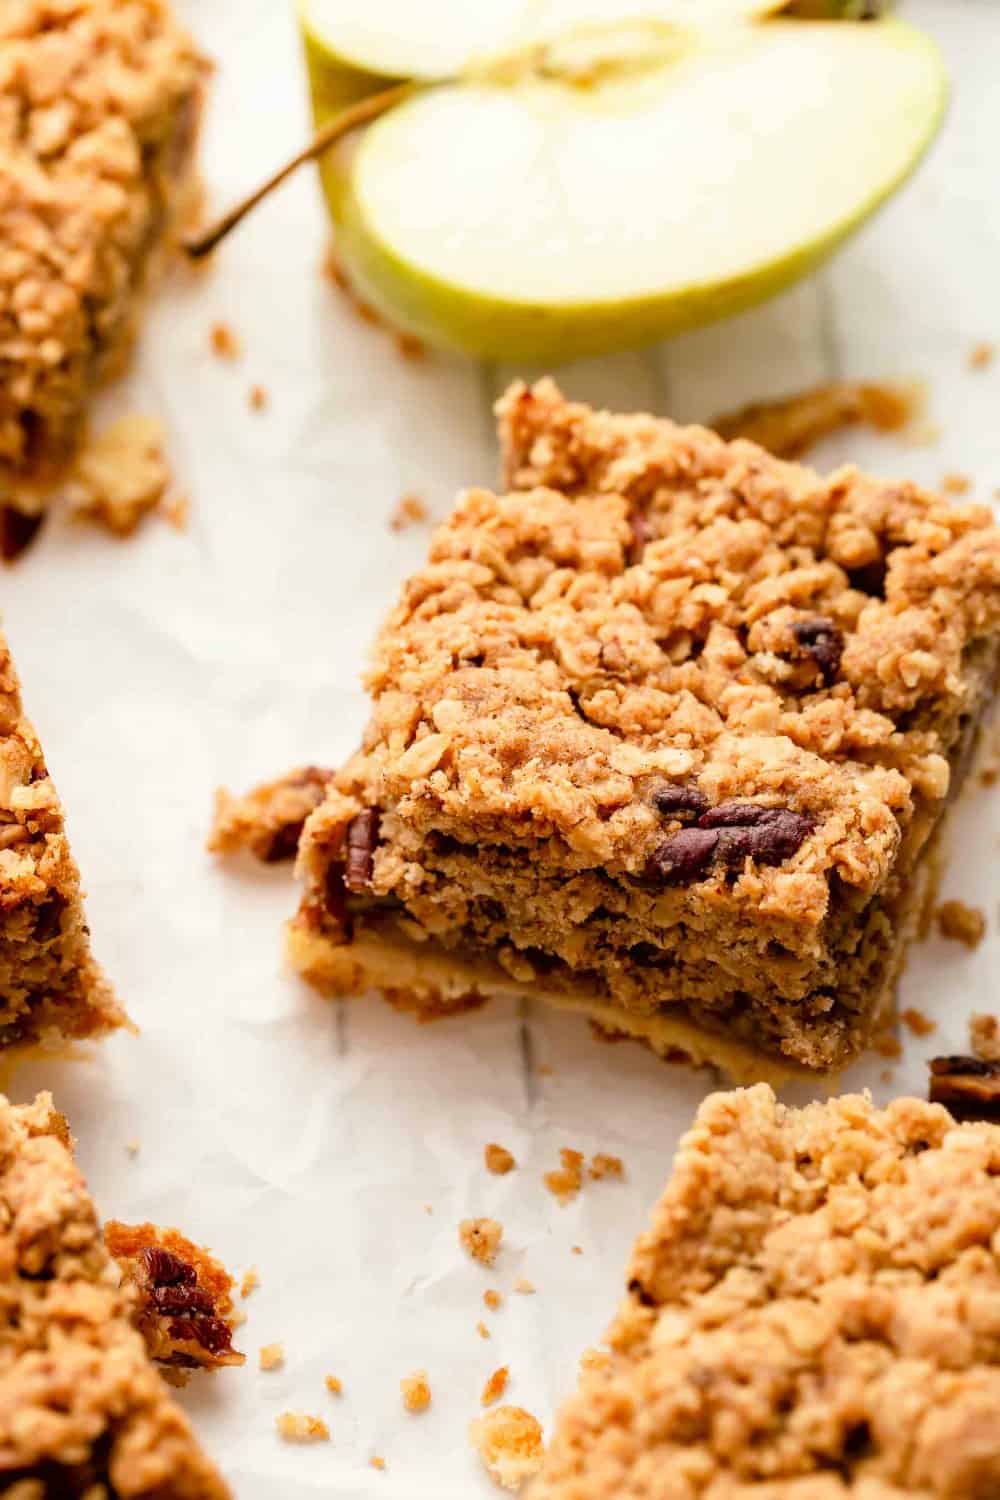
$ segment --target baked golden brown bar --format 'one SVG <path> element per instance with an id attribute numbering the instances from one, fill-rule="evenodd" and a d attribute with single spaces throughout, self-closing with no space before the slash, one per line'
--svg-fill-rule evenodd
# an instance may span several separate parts
<path id="1" fill-rule="evenodd" d="M 631 1258 L 628 1295 L 607 1336 L 611 1361 L 588 1371 L 558 1416 L 544 1467 L 529 1500 L 947 1500 L 985 1500 L 1000 1493 L 1000 1358 L 1000 1127 L 955 1123 L 943 1107 L 905 1098 L 880 1111 L 865 1097 L 846 1097 L 794 1111 L 777 1103 L 768 1086 L 708 1098 L 678 1152 L 671 1180 Z"/>
<path id="2" fill-rule="evenodd" d="M 133 338 L 140 301 L 157 253 L 192 200 L 194 154 L 205 64 L 163 0 L 5 0 L 0 7 L 0 481 L 4 489 L 0 551 L 13 557 L 29 543 L 43 515 L 47 489 L 66 463 L 80 435 L 88 400 L 97 384 L 120 370 Z"/>
<path id="3" fill-rule="evenodd" d="M 133 1293 L 119 1286 L 119 1274 L 108 1255 L 86 1187 L 70 1153 L 65 1121 L 53 1110 L 51 1097 L 42 1093 L 31 1106 L 14 1107 L 0 1095 L 0 1437 L 0 1494 L 11 1500 L 39 1500 L 67 1496 L 99 1500 L 228 1500 L 229 1489 L 195 1440 L 188 1423 L 150 1361 L 133 1320 Z"/>
<path id="4" fill-rule="evenodd" d="M 511 390 L 500 406 L 508 494 L 465 493 L 380 633 L 367 681 L 374 707 L 361 750 L 331 782 L 299 845 L 304 897 L 290 936 L 292 961 L 325 992 L 342 995 L 379 987 L 433 1013 L 504 990 L 583 1010 L 606 1029 L 642 1037 L 661 1053 L 717 1063 L 738 1080 L 844 1067 L 888 1018 L 908 936 L 927 893 L 932 843 L 995 685 L 1000 617 L 1000 533 L 986 507 L 951 505 L 911 484 L 873 480 L 847 467 L 825 478 L 752 445 L 646 416 L 615 416 L 565 401 L 551 382 Z"/>
<path id="5" fill-rule="evenodd" d="M 102 972 L 92 956 L 79 878 L 64 828 L 63 811 L 34 729 L 23 713 L 16 671 L 4 635 L 0 630 L 0 1045 L 98 1036 L 122 1024 L 126 1018 Z"/>
<path id="6" fill-rule="evenodd" d="M 124 1281 L 136 1295 L 136 1323 L 153 1360 L 170 1368 L 174 1383 L 182 1383 L 193 1369 L 211 1370 L 245 1363 L 245 1356 L 231 1346 L 235 1325 L 232 1277 L 209 1251 L 175 1230 L 148 1223 L 130 1225 L 111 1219 L 104 1226 L 105 1245 L 121 1269 Z"/>

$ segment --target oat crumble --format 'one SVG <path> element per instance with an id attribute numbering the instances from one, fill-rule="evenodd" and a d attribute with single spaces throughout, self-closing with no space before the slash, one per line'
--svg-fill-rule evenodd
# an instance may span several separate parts
<path id="1" fill-rule="evenodd" d="M 221 359 L 233 361 L 240 358 L 243 352 L 242 341 L 231 325 L 223 321 L 218 321 L 210 328 L 210 344 L 212 352 Z"/>
<path id="2" fill-rule="evenodd" d="M 413 494 L 406 494 L 398 501 L 391 514 L 389 522 L 390 531 L 397 532 L 403 531 L 412 525 L 426 522 L 429 518 L 429 510 L 424 501 L 419 497 Z"/>
<path id="3" fill-rule="evenodd" d="M 321 1418 L 299 1411 L 286 1410 L 276 1416 L 275 1423 L 279 1435 L 285 1442 L 306 1443 L 317 1441 L 329 1441 L 330 1435 L 328 1426 Z"/>
<path id="4" fill-rule="evenodd" d="M 165 454 L 165 436 L 162 423 L 154 416 L 133 415 L 120 418 L 98 435 L 83 442 L 76 456 L 66 487 L 66 494 L 74 513 L 80 518 L 95 522 L 121 538 L 130 537 L 145 516 L 162 505 L 172 478 Z"/>
<path id="5" fill-rule="evenodd" d="M 915 1037 L 924 1037 L 936 1031 L 936 1022 L 919 1009 L 915 1007 L 908 1007 L 900 1011 L 900 1019 Z"/>
<path id="6" fill-rule="evenodd" d="M 624 1175 L 624 1165 L 620 1157 L 604 1153 L 596 1153 L 591 1160 L 589 1168 L 589 1175 L 596 1180 L 611 1178 L 622 1179 Z"/>
<path id="7" fill-rule="evenodd" d="M 960 942 L 971 949 L 978 947 L 986 932 L 985 916 L 981 910 L 958 900 L 951 900 L 940 904 L 936 914 L 938 931 L 942 937 Z"/>
<path id="8" fill-rule="evenodd" d="M 501 1293 L 493 1289 L 487 1289 L 483 1295 L 483 1300 L 486 1306 L 491 1310 L 496 1311 L 501 1307 L 503 1300 Z"/>
<path id="9" fill-rule="evenodd" d="M 1000 1019 L 996 1015 L 985 1013 L 973 1013 L 969 1022 L 969 1030 L 970 1046 L 973 1054 L 978 1060 L 988 1062 L 1000 1062 Z"/>
<path id="10" fill-rule="evenodd" d="M 459 1226 L 459 1240 L 469 1255 L 483 1265 L 488 1267 L 494 1265 L 500 1246 L 504 1229 L 498 1221 L 487 1217 L 463 1219 Z"/>
<path id="11" fill-rule="evenodd" d="M 430 1406 L 432 1397 L 427 1372 L 422 1370 L 401 1379 L 400 1386 L 404 1408 L 409 1412 L 416 1413 L 426 1410 Z"/>
<path id="12" fill-rule="evenodd" d="M 544 1456 L 542 1429 L 537 1419 L 523 1408 L 505 1405 L 493 1409 L 470 1423 L 470 1438 L 488 1472 L 497 1484 L 509 1490 L 517 1490 L 541 1469 Z"/>
<path id="13" fill-rule="evenodd" d="M 897 432 L 912 420 L 922 405 L 921 388 L 913 384 L 887 384 L 835 382 L 780 400 L 755 404 L 717 418 L 711 425 L 726 440 L 745 439 L 757 443 L 778 458 L 798 458 L 823 439 L 847 427 L 864 424 L 885 432 Z"/>
<path id="14" fill-rule="evenodd" d="M 511 1152 L 499 1144 L 489 1142 L 484 1149 L 484 1159 L 487 1170 L 496 1175 L 505 1175 L 515 1168 L 516 1162 Z"/>
<path id="15" fill-rule="evenodd" d="M 568 1148 L 561 1148 L 560 1153 L 561 1167 L 550 1171 L 544 1174 L 543 1181 L 546 1187 L 564 1206 L 576 1196 L 582 1186 L 584 1158 L 581 1152 Z"/>
<path id="16" fill-rule="evenodd" d="M 498 1368 L 490 1375 L 485 1384 L 481 1396 L 481 1406 L 486 1407 L 493 1405 L 505 1392 L 509 1377 L 509 1369 L 506 1365 Z"/>
<path id="17" fill-rule="evenodd" d="M 242 796 L 235 796 L 223 788 L 217 789 L 213 821 L 206 845 L 210 852 L 227 856 L 247 850 L 264 863 L 271 863 L 294 858 L 305 820 L 322 801 L 326 784 L 332 772 L 320 766 L 308 765 L 293 770 L 274 780 L 259 784 Z"/>
<path id="18" fill-rule="evenodd" d="M 276 1342 L 261 1346 L 259 1353 L 259 1366 L 262 1371 L 271 1371 L 283 1367 L 285 1360 L 284 1344 Z"/>
<path id="19" fill-rule="evenodd" d="M 331 1394 L 339 1396 L 343 1391 L 342 1381 L 338 1377 L 328 1374 L 325 1378 L 325 1387 Z"/>

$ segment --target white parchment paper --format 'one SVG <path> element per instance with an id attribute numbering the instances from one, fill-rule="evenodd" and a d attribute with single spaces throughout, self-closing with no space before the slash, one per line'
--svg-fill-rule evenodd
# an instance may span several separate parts
<path id="1" fill-rule="evenodd" d="M 279 929 L 297 899 L 287 869 L 218 868 L 202 850 L 216 784 L 240 787 L 306 760 L 333 764 L 355 744 L 365 712 L 357 675 L 375 624 L 427 543 L 426 527 L 392 535 L 386 519 L 403 492 L 417 492 L 442 516 L 458 486 L 496 477 L 489 403 L 515 371 L 435 357 L 420 365 L 402 361 L 388 336 L 361 323 L 318 271 L 328 235 L 316 183 L 306 172 L 234 236 L 205 275 L 177 275 L 155 303 L 137 367 L 107 409 L 151 410 L 167 420 L 174 471 L 193 501 L 190 529 L 180 535 L 155 518 L 128 544 L 60 519 L 3 582 L 3 612 L 32 713 L 67 805 L 71 837 L 88 888 L 95 947 L 142 1031 L 102 1046 L 93 1062 L 25 1067 L 14 1093 L 51 1086 L 78 1136 L 80 1156 L 103 1214 L 173 1223 L 211 1245 L 237 1271 L 256 1263 L 262 1278 L 240 1335 L 248 1366 L 194 1382 L 182 1399 L 242 1500 L 316 1496 L 469 1497 L 493 1492 L 465 1438 L 487 1375 L 510 1366 L 508 1398 L 549 1421 L 556 1401 L 575 1384 L 578 1354 L 598 1339 L 619 1296 L 626 1254 L 667 1174 L 674 1145 L 711 1081 L 627 1047 L 596 1045 L 583 1022 L 506 1004 L 425 1028 L 372 999 L 334 1008 L 282 971 Z M 984 0 L 915 0 L 904 9 L 940 38 L 956 83 L 944 136 L 913 183 L 828 269 L 767 308 L 653 351 L 567 367 L 559 376 L 571 395 L 693 418 L 838 375 L 925 377 L 940 440 L 921 448 L 862 434 L 828 445 L 820 463 L 851 455 L 876 470 L 936 482 L 949 469 L 970 473 L 983 500 L 1000 484 L 1000 368 L 970 373 L 970 347 L 1000 334 L 1000 197 L 995 160 L 1000 104 L 991 62 L 1000 44 L 1000 12 Z M 182 11 L 218 65 L 203 156 L 211 201 L 220 207 L 301 141 L 308 120 L 292 7 L 278 0 L 183 0 Z M 945 892 L 983 907 L 990 934 L 976 952 L 933 939 L 913 954 L 902 993 L 937 1020 L 933 1037 L 904 1035 L 900 1064 L 876 1058 L 850 1079 L 881 1097 L 924 1088 L 926 1056 L 963 1047 L 968 1011 L 997 1006 L 997 793 L 981 791 L 965 802 Z M 590 1184 L 564 1208 L 540 1184 L 562 1146 L 621 1155 L 628 1180 Z M 485 1212 L 503 1221 L 505 1243 L 493 1273 L 471 1263 L 457 1243 L 458 1220 Z M 273 1418 L 287 1406 L 323 1415 L 334 1442 L 300 1449 L 278 1441 Z M 402 1411 L 398 1380 L 417 1367 L 429 1371 L 434 1404 L 419 1417 Z M 212 357 L 208 330 L 217 318 L 231 322 L 246 350 L 235 364 Z M 514 1151 L 519 1170 L 501 1179 L 485 1174 L 481 1149 L 493 1139 Z M 285 1368 L 261 1374 L 258 1346 L 281 1339 Z M 270 408 L 251 413 L 248 388 L 266 385 Z M 506 1294 L 498 1313 L 482 1306 L 486 1287 Z M 327 1372 L 344 1381 L 339 1400 L 323 1389 Z M 538 1287 L 535 1297 L 511 1294 L 519 1276 Z"/>

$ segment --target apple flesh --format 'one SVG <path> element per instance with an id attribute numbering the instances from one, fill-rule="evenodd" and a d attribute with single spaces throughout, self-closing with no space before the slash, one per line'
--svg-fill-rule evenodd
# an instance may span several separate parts
<path id="1" fill-rule="evenodd" d="M 943 112 L 947 84 L 938 51 L 923 34 L 894 19 L 865 23 L 761 19 L 773 6 L 742 0 L 683 0 L 642 6 L 630 21 L 606 22 L 611 0 L 549 0 L 525 30 L 521 0 L 463 9 L 440 46 L 421 6 L 419 28 L 405 25 L 403 0 L 373 0 L 364 7 L 367 31 L 335 36 L 316 25 L 317 8 L 334 10 L 329 0 L 309 0 L 303 15 L 317 123 L 343 104 L 400 76 L 426 80 L 426 87 L 368 127 L 349 152 L 330 152 L 320 170 L 348 274 L 390 319 L 432 342 L 482 357 L 553 362 L 655 339 L 728 314 L 770 296 L 820 263 L 905 180 L 933 136 Z M 473 35 L 458 22 L 468 11 L 478 20 Z M 455 5 L 433 0 L 444 16 Z"/>

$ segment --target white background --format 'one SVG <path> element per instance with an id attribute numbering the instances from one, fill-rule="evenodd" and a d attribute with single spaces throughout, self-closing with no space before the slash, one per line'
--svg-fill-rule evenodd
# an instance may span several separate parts
<path id="1" fill-rule="evenodd" d="M 676 1139 L 711 1081 L 625 1046 L 597 1046 L 583 1022 L 504 1004 L 437 1026 L 419 1027 L 375 998 L 331 1007 L 281 969 L 281 926 L 297 899 L 287 868 L 219 867 L 202 850 L 216 784 L 242 787 L 305 760 L 333 764 L 356 743 L 365 709 L 357 674 L 377 621 L 427 544 L 426 527 L 393 536 L 386 520 L 402 493 L 417 491 L 440 517 L 458 486 L 496 478 L 490 401 L 515 371 L 445 359 L 406 364 L 386 336 L 357 320 L 318 270 L 328 236 L 314 176 L 306 171 L 232 238 L 204 277 L 179 274 L 155 302 L 137 370 L 114 404 L 163 416 L 178 483 L 192 495 L 191 528 L 181 535 L 155 517 L 127 544 L 60 518 L 3 581 L 3 611 L 26 696 L 68 810 L 70 833 L 88 890 L 95 947 L 143 1034 L 102 1045 L 93 1062 L 24 1067 L 14 1083 L 17 1098 L 49 1085 L 68 1115 L 101 1213 L 176 1224 L 213 1247 L 235 1271 L 256 1262 L 262 1278 L 240 1335 L 248 1366 L 194 1382 L 182 1399 L 243 1500 L 317 1496 L 465 1497 L 493 1492 L 465 1438 L 485 1378 L 500 1363 L 512 1369 L 508 1398 L 549 1421 L 554 1402 L 574 1384 L 579 1352 L 598 1338 L 619 1296 L 626 1254 L 667 1174 Z M 835 376 L 926 378 L 940 441 L 924 448 L 856 434 L 817 455 L 824 466 L 851 454 L 877 471 L 935 482 L 948 470 L 968 471 L 985 500 L 1000 483 L 1000 369 L 969 373 L 969 348 L 1000 333 L 1000 98 L 995 75 L 1000 16 L 989 0 L 916 0 L 904 10 L 939 38 L 956 83 L 944 134 L 912 184 L 827 270 L 767 308 L 649 352 L 568 367 L 559 376 L 570 395 L 692 419 Z M 212 203 L 220 207 L 302 140 L 306 126 L 305 88 L 290 7 L 278 0 L 185 0 L 192 28 L 218 63 L 203 158 Z M 978 792 L 966 802 L 945 890 L 985 908 L 990 937 L 975 953 L 934 939 L 913 954 L 902 996 L 937 1017 L 938 1033 L 907 1047 L 891 1086 L 879 1081 L 883 1058 L 855 1074 L 879 1096 L 924 1087 L 924 1057 L 962 1047 L 968 1010 L 995 1006 L 997 793 Z M 629 1180 L 592 1184 L 564 1209 L 540 1185 L 563 1145 L 620 1154 Z M 458 1219 L 486 1212 L 504 1222 L 504 1248 L 493 1274 L 472 1263 L 457 1244 Z M 273 1417 L 286 1406 L 322 1414 L 334 1442 L 300 1449 L 277 1440 Z M 402 1412 L 398 1380 L 418 1366 L 429 1370 L 434 1405 L 419 1417 Z M 208 351 L 213 320 L 229 320 L 246 345 L 239 364 L 222 363 Z M 481 1148 L 492 1139 L 510 1147 L 520 1167 L 505 1179 L 485 1174 Z M 539 1288 L 488 1314 L 480 1296 L 523 1275 Z M 273 1339 L 286 1343 L 286 1368 L 261 1374 L 256 1350 Z M 250 413 L 247 390 L 257 380 L 272 393 L 269 411 Z M 327 1371 L 344 1381 L 339 1401 L 323 1390 Z"/>

